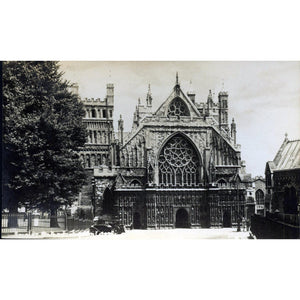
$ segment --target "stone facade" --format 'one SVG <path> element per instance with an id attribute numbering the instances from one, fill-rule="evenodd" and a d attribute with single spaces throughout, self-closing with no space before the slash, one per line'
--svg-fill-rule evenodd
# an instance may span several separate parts
<path id="1" fill-rule="evenodd" d="M 152 97 L 150 86 L 147 93 L 145 104 L 139 99 L 134 115 L 131 133 L 125 135 L 123 121 L 121 116 L 118 125 L 117 140 L 112 133 L 112 120 L 109 115 L 105 120 L 94 118 L 92 110 L 97 102 L 97 108 L 113 109 L 113 103 L 105 102 L 105 105 L 100 105 L 101 101 L 84 101 L 87 114 L 85 121 L 91 136 L 81 154 L 86 168 L 92 168 L 94 173 L 94 206 L 97 214 L 112 214 L 124 225 L 133 228 L 161 228 L 190 227 L 194 228 L 205 227 L 236 226 L 245 215 L 247 181 L 245 184 L 241 170 L 241 158 L 240 145 L 236 145 L 236 123 L 228 124 L 228 93 L 223 91 L 218 94 L 218 103 L 214 102 L 209 91 L 207 103 L 197 103 L 194 92 L 190 91 L 186 94 L 182 91 L 177 77 L 176 82 L 169 96 L 156 110 L 152 110 Z M 110 142 L 98 145 L 98 138 L 96 144 L 94 126 L 99 123 L 107 124 L 108 128 L 105 132 L 110 135 Z M 101 153 L 104 144 L 107 148 L 108 159 L 105 164 L 100 165 L 96 159 L 89 165 L 86 156 Z"/>
<path id="2" fill-rule="evenodd" d="M 266 201 L 268 201 L 270 211 L 275 211 L 290 215 L 299 215 L 300 207 L 300 140 L 289 140 L 286 134 L 286 136 L 273 161 L 267 162 L 265 171 L 266 177 L 266 186 L 267 194 Z"/>
<path id="3" fill-rule="evenodd" d="M 266 183 L 264 178 L 262 177 L 255 177 L 253 181 L 254 182 L 255 196 L 255 213 L 260 215 L 264 215 L 266 210 L 265 202 L 266 192 Z"/>
<path id="4" fill-rule="evenodd" d="M 79 206 L 93 206 L 95 215 L 101 212 L 100 207 L 102 207 L 102 196 L 106 186 L 111 187 L 111 174 L 106 172 L 114 164 L 115 140 L 113 125 L 114 97 L 114 84 L 106 84 L 107 91 L 106 95 L 103 99 L 97 98 L 85 98 L 81 99 L 84 106 L 85 114 L 83 121 L 87 130 L 87 141 L 84 147 L 79 154 L 86 171 L 87 177 L 87 184 L 83 186 L 81 193 L 79 195 Z M 100 182 L 94 178 L 99 172 L 101 171 L 102 180 Z M 74 92 L 78 93 L 78 88 Z"/>

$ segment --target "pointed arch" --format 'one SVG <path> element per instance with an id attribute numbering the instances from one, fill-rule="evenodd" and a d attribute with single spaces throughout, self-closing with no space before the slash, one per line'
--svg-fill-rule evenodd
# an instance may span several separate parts
<path id="1" fill-rule="evenodd" d="M 142 186 L 142 184 L 140 180 L 138 179 L 134 179 L 128 184 L 131 186 Z"/>
<path id="2" fill-rule="evenodd" d="M 202 181 L 203 167 L 201 156 L 197 148 L 191 140 L 184 134 L 180 132 L 172 135 L 164 142 L 158 154 L 158 169 L 159 183 L 168 186 L 196 186 Z"/>
<path id="3" fill-rule="evenodd" d="M 260 204 L 264 204 L 264 192 L 260 189 L 259 189 L 255 192 L 256 204 L 262 205 Z"/>
<path id="4" fill-rule="evenodd" d="M 217 181 L 218 187 L 226 187 L 227 183 L 226 179 L 222 178 L 221 178 Z"/>

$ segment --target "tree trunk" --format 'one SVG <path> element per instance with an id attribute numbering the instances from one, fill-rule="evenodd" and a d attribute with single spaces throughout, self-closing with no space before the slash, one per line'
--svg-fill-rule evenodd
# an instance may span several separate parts
<path id="1" fill-rule="evenodd" d="M 50 211 L 50 228 L 59 227 L 57 217 L 57 208 L 51 208 Z"/>

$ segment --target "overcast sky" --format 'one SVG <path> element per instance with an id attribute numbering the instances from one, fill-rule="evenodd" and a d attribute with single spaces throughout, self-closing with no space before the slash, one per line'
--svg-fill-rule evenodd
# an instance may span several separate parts
<path id="1" fill-rule="evenodd" d="M 106 83 L 114 83 L 115 89 L 115 100 L 114 123 L 115 131 L 117 131 L 117 121 L 121 113 L 124 120 L 125 131 L 131 131 L 133 113 L 139 97 L 144 103 L 149 83 L 152 91 L 154 109 L 158 107 L 169 95 L 175 83 L 175 75 L 178 70 L 180 83 L 184 92 L 188 91 L 191 80 L 193 89 L 196 93 L 196 102 L 205 102 L 210 88 L 215 94 L 215 102 L 218 94 L 222 87 L 224 81 L 224 88 L 229 94 L 229 113 L 230 123 L 233 116 L 237 124 L 237 143 L 241 144 L 242 153 L 242 159 L 246 161 L 247 169 L 253 176 L 264 175 L 265 162 L 273 159 L 284 138 L 284 134 L 288 133 L 289 139 L 300 139 L 300 62 L 294 62 L 98 62 L 68 62 L 61 62 L 61 67 L 67 79 L 79 84 L 79 93 L 81 97 L 105 98 L 106 92 Z"/>

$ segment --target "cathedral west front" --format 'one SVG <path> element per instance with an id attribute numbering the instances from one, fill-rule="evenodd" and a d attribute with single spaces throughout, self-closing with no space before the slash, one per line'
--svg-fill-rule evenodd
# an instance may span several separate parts
<path id="1" fill-rule="evenodd" d="M 107 94 L 104 100 L 98 99 L 82 99 L 86 113 L 84 120 L 88 134 L 88 140 L 80 155 L 88 176 L 88 182 L 80 195 L 81 203 L 93 205 L 94 215 L 111 215 L 126 227 L 136 229 L 235 227 L 245 214 L 245 198 L 247 185 L 244 181 L 244 165 L 241 159 L 240 145 L 236 142 L 236 125 L 233 119 L 229 125 L 228 116 L 228 93 L 224 91 L 219 92 L 217 101 L 214 101 L 210 90 L 206 102 L 197 102 L 195 92 L 191 91 L 183 92 L 176 74 L 175 85 L 171 86 L 169 95 L 162 96 L 160 106 L 154 110 L 152 106 L 152 96 L 150 85 L 145 99 L 139 100 L 134 113 L 131 132 L 124 132 L 124 121 L 121 115 L 118 121 L 118 132 L 113 132 L 114 88 L 113 84 L 107 84 Z"/>

